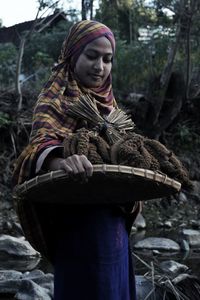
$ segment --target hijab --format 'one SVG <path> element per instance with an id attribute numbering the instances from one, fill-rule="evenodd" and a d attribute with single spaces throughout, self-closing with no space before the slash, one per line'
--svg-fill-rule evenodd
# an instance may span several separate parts
<path id="1" fill-rule="evenodd" d="M 53 68 L 51 76 L 43 88 L 39 96 L 34 110 L 31 135 L 30 140 L 28 145 L 17 159 L 13 176 L 13 184 L 19 184 L 35 176 L 36 163 L 39 156 L 44 150 L 50 147 L 57 147 L 61 146 L 64 139 L 75 131 L 77 125 L 77 121 L 67 115 L 67 110 L 69 106 L 69 101 L 78 101 L 82 93 L 90 94 L 96 102 L 99 109 L 110 111 L 116 104 L 113 94 L 112 87 L 112 78 L 110 73 L 102 86 L 97 88 L 86 88 L 78 83 L 75 78 L 73 70 L 78 59 L 84 48 L 91 42 L 100 37 L 105 37 L 110 41 L 114 55 L 115 49 L 115 40 L 112 31 L 105 25 L 96 21 L 85 20 L 79 22 L 72 26 L 62 45 L 61 52 L 57 63 Z"/>
<path id="2" fill-rule="evenodd" d="M 51 98 L 58 97 L 60 93 L 65 95 L 68 99 L 76 101 L 79 97 L 81 92 L 89 94 L 95 98 L 99 107 L 103 107 L 108 109 L 114 105 L 115 105 L 115 100 L 113 95 L 112 84 L 112 77 L 110 73 L 107 79 L 102 86 L 96 88 L 92 88 L 88 89 L 78 84 L 74 76 L 73 70 L 78 59 L 84 48 L 90 43 L 96 39 L 102 37 L 106 37 L 110 41 L 113 53 L 114 55 L 115 49 L 115 41 L 114 36 L 112 32 L 108 27 L 103 24 L 96 21 L 85 20 L 79 22 L 72 26 L 68 34 L 63 43 L 61 50 L 61 54 L 59 58 L 58 64 L 53 68 L 53 73 L 49 80 L 45 86 L 42 92 L 41 97 L 47 97 Z"/>

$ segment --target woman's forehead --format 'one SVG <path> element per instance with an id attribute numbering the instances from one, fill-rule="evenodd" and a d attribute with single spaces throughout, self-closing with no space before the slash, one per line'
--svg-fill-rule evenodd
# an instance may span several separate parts
<path id="1" fill-rule="evenodd" d="M 96 38 L 96 39 L 89 43 L 85 46 L 84 51 L 87 51 L 92 50 L 97 52 L 109 54 L 113 54 L 112 46 L 110 42 L 107 38 L 103 36 L 103 37 Z"/>

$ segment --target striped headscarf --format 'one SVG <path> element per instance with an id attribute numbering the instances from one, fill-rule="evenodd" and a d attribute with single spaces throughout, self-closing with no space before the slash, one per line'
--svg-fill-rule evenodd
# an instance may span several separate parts
<path id="1" fill-rule="evenodd" d="M 81 91 L 88 93 L 95 97 L 98 102 L 99 106 L 108 107 L 113 105 L 114 99 L 112 88 L 112 82 L 111 73 L 108 77 L 105 83 L 101 87 L 88 89 L 78 86 L 78 85 L 74 77 L 73 70 L 77 61 L 85 46 L 97 38 L 101 37 L 105 37 L 110 41 L 114 55 L 115 49 L 115 40 L 112 31 L 108 27 L 101 23 L 95 21 L 85 20 L 79 22 L 72 26 L 68 35 L 64 41 L 62 46 L 61 53 L 58 63 L 53 69 L 53 73 L 51 77 L 42 91 L 42 95 L 46 96 L 51 98 L 58 95 L 60 92 L 73 99 L 73 100 L 77 100 L 79 97 Z"/>
<path id="2" fill-rule="evenodd" d="M 112 86 L 112 79 L 110 74 L 107 79 L 101 87 L 88 89 L 76 82 L 74 75 L 73 70 L 76 63 L 85 46 L 94 40 L 100 37 L 105 37 L 110 41 L 114 55 L 115 49 L 115 40 L 113 34 L 109 28 L 103 24 L 95 21 L 84 20 L 79 22 L 72 26 L 67 37 L 64 41 L 58 63 L 53 69 L 52 74 L 42 90 L 35 107 L 33 118 L 32 128 L 29 145 L 24 150 L 19 157 L 16 163 L 13 178 L 13 184 L 19 184 L 35 176 L 36 161 L 42 151 L 52 146 L 62 145 L 64 138 L 76 130 L 77 124 L 77 120 L 71 118 L 66 114 L 68 107 L 69 101 L 78 101 L 81 94 L 86 93 L 91 95 L 95 100 L 100 111 L 109 112 L 116 103 L 113 95 Z"/>

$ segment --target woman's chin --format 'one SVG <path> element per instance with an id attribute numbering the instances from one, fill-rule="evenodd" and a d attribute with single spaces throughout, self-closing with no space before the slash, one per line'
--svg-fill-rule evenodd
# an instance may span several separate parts
<path id="1" fill-rule="evenodd" d="M 94 83 L 91 83 L 90 81 L 90 84 L 85 85 L 85 87 L 90 89 L 95 88 L 100 88 L 102 85 L 102 83 L 96 83 L 98 82 Z"/>

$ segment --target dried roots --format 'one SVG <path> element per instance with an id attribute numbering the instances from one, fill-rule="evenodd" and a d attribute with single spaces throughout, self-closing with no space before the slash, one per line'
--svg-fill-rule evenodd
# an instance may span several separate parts
<path id="1" fill-rule="evenodd" d="M 109 163 L 114 164 L 125 165 L 134 167 L 147 169 L 160 172 L 165 174 L 172 178 L 181 182 L 184 188 L 190 188 L 191 186 L 187 171 L 179 160 L 172 151 L 168 150 L 163 144 L 155 140 L 149 139 L 141 135 L 132 132 L 128 134 L 121 135 L 121 139 L 112 145 L 109 145 L 104 138 L 99 135 L 95 132 L 84 128 L 82 128 L 64 140 L 64 158 L 74 154 L 84 155 L 94 164 Z"/>
<path id="2" fill-rule="evenodd" d="M 64 157 L 67 157 L 74 154 L 83 155 L 85 155 L 93 164 L 110 163 L 110 159 L 109 146 L 105 140 L 94 132 L 95 131 L 90 131 L 84 128 L 82 128 L 72 135 L 68 137 L 64 140 Z"/>
<path id="3" fill-rule="evenodd" d="M 180 161 L 173 152 L 169 150 L 162 144 L 159 141 L 147 138 L 133 132 L 123 136 L 123 138 L 111 147 L 111 163 L 116 164 L 124 165 L 128 165 L 134 167 L 148 169 L 161 172 L 176 180 L 180 181 L 185 188 L 191 188 L 191 183 L 189 179 L 188 172 Z"/>

